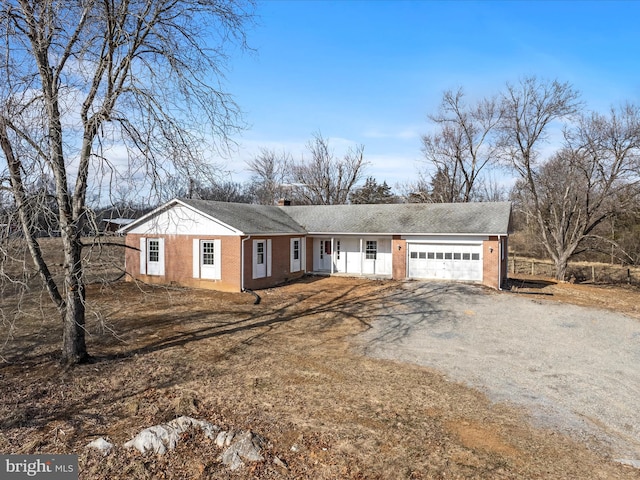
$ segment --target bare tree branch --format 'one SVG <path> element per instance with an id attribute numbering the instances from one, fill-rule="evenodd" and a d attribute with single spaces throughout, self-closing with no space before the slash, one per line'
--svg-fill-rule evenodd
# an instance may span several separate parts
<path id="1" fill-rule="evenodd" d="M 99 199 L 112 191 L 101 192 L 104 187 L 123 180 L 148 190 L 161 187 L 166 179 L 179 174 L 191 179 L 213 168 L 207 158 L 212 150 L 224 151 L 232 144 L 231 135 L 242 127 L 239 108 L 221 86 L 229 43 L 245 46 L 245 27 L 251 21 L 253 4 L 239 0 L 99 0 L 94 2 L 9 0 L 0 5 L 1 58 L 3 65 L 0 82 L 0 138 L 23 235 L 50 296 L 59 308 L 63 322 L 62 360 L 70 365 L 87 359 L 84 330 L 85 305 L 84 266 L 81 235 L 94 220 L 86 201 L 91 188 Z M 54 183 L 55 211 L 64 254 L 64 279 L 57 283 L 41 254 L 32 226 L 44 207 L 33 204 L 26 185 L 40 178 L 52 178 Z M 110 160 L 109 150 L 115 147 L 126 147 L 126 159 Z M 102 183 L 105 171 L 109 172 L 107 185 Z"/>

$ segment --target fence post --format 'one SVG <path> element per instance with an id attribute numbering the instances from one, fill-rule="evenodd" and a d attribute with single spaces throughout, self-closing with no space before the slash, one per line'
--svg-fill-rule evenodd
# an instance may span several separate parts
<path id="1" fill-rule="evenodd" d="M 535 263 L 533 260 L 531 263 L 531 275 L 534 276 L 535 274 Z"/>
<path id="2" fill-rule="evenodd" d="M 595 283 L 595 266 L 592 265 L 591 267 L 592 273 L 592 282 Z"/>

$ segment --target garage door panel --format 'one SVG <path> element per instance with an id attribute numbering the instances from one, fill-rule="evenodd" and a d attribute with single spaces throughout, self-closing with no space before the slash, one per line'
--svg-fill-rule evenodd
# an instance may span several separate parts
<path id="1" fill-rule="evenodd" d="M 483 268 L 481 259 L 482 245 L 462 244 L 410 244 L 408 246 L 409 259 L 408 264 L 408 278 L 481 281 Z"/>

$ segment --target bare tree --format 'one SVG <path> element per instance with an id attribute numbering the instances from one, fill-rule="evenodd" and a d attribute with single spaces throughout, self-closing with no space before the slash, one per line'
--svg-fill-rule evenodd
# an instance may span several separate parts
<path id="1" fill-rule="evenodd" d="M 194 187 L 194 196 L 191 198 L 198 198 L 204 200 L 210 200 L 223 202 L 246 203 L 252 203 L 252 196 L 250 193 L 248 184 L 243 184 L 231 181 L 224 181 L 205 185 L 197 183 Z"/>
<path id="2" fill-rule="evenodd" d="M 542 83 L 529 79 L 521 84 L 521 90 L 509 87 L 505 99 L 510 120 L 503 127 L 509 141 L 509 158 L 520 177 L 518 188 L 526 214 L 531 217 L 537 226 L 541 242 L 555 264 L 556 278 L 564 281 L 569 258 L 593 246 L 593 241 L 597 240 L 596 227 L 625 207 L 625 199 L 633 198 L 638 185 L 638 156 L 640 152 L 640 114 L 636 107 L 627 105 L 620 109 L 611 111 L 608 117 L 597 114 L 580 117 L 574 128 L 565 128 L 565 148 L 557 152 L 548 161 L 542 161 L 539 148 L 551 123 L 566 116 L 575 114 L 578 108 L 577 95 L 567 84 Z"/>
<path id="3" fill-rule="evenodd" d="M 317 133 L 307 146 L 311 154 L 311 158 L 307 162 L 304 158 L 292 164 L 290 172 L 291 184 L 303 186 L 297 190 L 303 203 L 328 205 L 335 204 L 346 204 L 355 185 L 362 179 L 366 163 L 363 158 L 364 146 L 360 145 L 348 149 L 342 159 L 336 158 L 329 145 L 329 140 Z"/>
<path id="4" fill-rule="evenodd" d="M 88 218 L 87 193 L 92 187 L 107 190 L 113 185 L 128 179 L 134 183 L 150 182 L 151 188 L 161 183 L 164 174 L 184 171 L 191 175 L 203 162 L 204 150 L 210 138 L 226 139 L 239 125 L 238 108 L 220 86 L 229 41 L 244 46 L 244 29 L 251 16 L 252 5 L 238 0 L 144 0 L 133 2 L 118 0 L 79 1 L 75 0 L 6 0 L 0 7 L 1 58 L 0 99 L 0 145 L 6 161 L 5 185 L 12 192 L 24 238 L 38 273 L 63 321 L 62 361 L 69 365 L 88 359 L 85 341 L 85 290 L 81 233 Z M 64 254 L 63 282 L 58 283 L 44 257 L 33 229 L 31 216 L 39 209 L 29 207 L 30 200 L 25 186 L 34 172 L 50 174 L 55 182 L 55 199 Z M 125 146 L 127 154 L 116 161 L 111 155 L 115 146 Z"/>
<path id="5" fill-rule="evenodd" d="M 287 188 L 285 185 L 287 183 L 286 178 L 289 167 L 292 161 L 290 154 L 285 151 L 279 153 L 272 149 L 261 148 L 259 154 L 253 159 L 247 162 L 247 168 L 253 174 L 251 182 L 255 198 L 258 204 L 269 205 L 273 205 L 277 203 L 279 199 L 283 197 Z"/>
<path id="6" fill-rule="evenodd" d="M 439 128 L 436 133 L 422 136 L 423 151 L 427 163 L 436 168 L 432 177 L 434 191 L 430 201 L 439 202 L 468 202 L 472 200 L 477 182 L 484 170 L 497 162 L 498 158 L 497 137 L 496 132 L 502 115 L 500 104 L 496 98 L 483 99 L 472 105 L 465 104 L 463 89 L 459 89 L 455 92 L 449 90 L 444 93 L 438 114 L 429 117 Z"/>

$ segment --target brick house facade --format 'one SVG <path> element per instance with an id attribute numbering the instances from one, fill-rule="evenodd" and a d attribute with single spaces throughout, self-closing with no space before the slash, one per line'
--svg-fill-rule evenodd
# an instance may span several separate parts
<path id="1" fill-rule="evenodd" d="M 262 289 L 294 280 L 308 273 L 357 275 L 399 279 L 409 278 L 472 281 L 500 289 L 507 277 L 507 248 L 511 207 L 509 203 L 362 205 L 281 207 L 175 199 L 123 228 L 126 238 L 126 270 L 130 277 L 150 283 L 178 285 L 227 291 Z"/>

